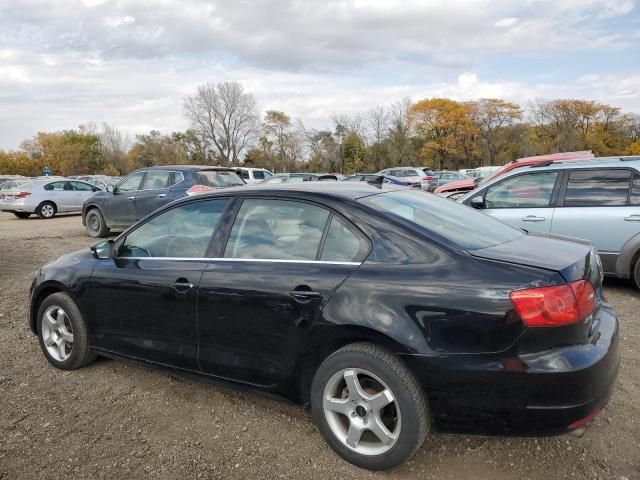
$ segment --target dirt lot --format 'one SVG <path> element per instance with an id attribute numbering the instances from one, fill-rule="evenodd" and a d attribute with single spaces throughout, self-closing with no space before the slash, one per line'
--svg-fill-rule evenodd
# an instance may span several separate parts
<path id="1" fill-rule="evenodd" d="M 93 240 L 84 234 L 79 216 L 22 220 L 0 212 L 0 479 L 62 478 L 226 478 L 308 478 L 535 479 L 640 479 L 640 294 L 628 282 L 607 281 L 606 294 L 620 315 L 622 334 L 622 366 L 612 401 L 583 438 L 563 437 L 539 438 L 504 438 L 433 434 L 412 461 L 390 472 L 373 473 L 353 467 L 340 459 L 327 447 L 305 411 L 300 407 L 251 394 L 238 393 L 191 381 L 176 379 L 167 374 L 115 361 L 100 360 L 84 370 L 61 372 L 48 365 L 26 323 L 28 289 L 35 269 L 59 255 L 88 246 Z"/>

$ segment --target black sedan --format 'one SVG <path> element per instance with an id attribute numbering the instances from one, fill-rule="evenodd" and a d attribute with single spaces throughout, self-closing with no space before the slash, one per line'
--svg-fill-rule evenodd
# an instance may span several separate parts
<path id="1" fill-rule="evenodd" d="M 512 432 L 560 433 L 582 428 L 604 407 L 610 395 L 619 364 L 617 317 L 603 296 L 602 271 L 596 252 L 586 242 L 528 234 L 466 207 L 418 191 L 381 189 L 365 182 L 310 182 L 296 185 L 253 186 L 177 200 L 150 215 L 114 239 L 60 258 L 37 271 L 30 294 L 30 329 L 38 335 L 45 357 L 59 369 L 75 369 L 88 364 L 98 355 L 128 359 L 219 382 L 271 392 L 310 406 L 318 428 L 331 447 L 347 460 L 368 469 L 386 469 L 406 460 L 419 448 L 428 432 L 458 423 L 469 429 L 481 421 Z"/>

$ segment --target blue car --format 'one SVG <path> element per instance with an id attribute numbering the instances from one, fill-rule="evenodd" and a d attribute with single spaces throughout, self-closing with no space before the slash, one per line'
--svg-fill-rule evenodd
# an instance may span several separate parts
<path id="1" fill-rule="evenodd" d="M 221 167 L 207 167 L 199 165 L 174 165 L 144 168 L 134 171 L 114 186 L 109 185 L 106 191 L 97 192 L 84 201 L 82 209 L 82 221 L 88 234 L 93 237 L 106 237 L 112 229 L 124 229 L 159 208 L 179 198 L 229 187 L 246 185 L 234 169 Z"/>

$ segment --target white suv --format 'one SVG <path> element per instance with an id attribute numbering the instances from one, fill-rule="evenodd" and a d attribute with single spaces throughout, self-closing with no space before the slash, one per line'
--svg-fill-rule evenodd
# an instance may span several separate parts
<path id="1" fill-rule="evenodd" d="M 248 184 L 258 183 L 273 176 L 272 172 L 265 169 L 259 168 L 248 168 L 242 167 L 238 169 L 237 168 L 236 173 Z"/>

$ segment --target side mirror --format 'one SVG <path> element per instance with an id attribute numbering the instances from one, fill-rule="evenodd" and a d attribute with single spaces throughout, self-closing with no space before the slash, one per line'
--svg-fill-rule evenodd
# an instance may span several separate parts
<path id="1" fill-rule="evenodd" d="M 479 195 L 471 198 L 469 202 L 469 205 L 474 208 L 479 209 L 484 209 L 485 207 L 485 202 L 483 196 Z"/>
<path id="2" fill-rule="evenodd" d="M 113 240 L 107 240 L 95 244 L 90 247 L 91 251 L 95 259 L 108 259 L 113 257 Z"/>
<path id="3" fill-rule="evenodd" d="M 106 191 L 112 193 L 114 192 L 114 187 L 111 185 L 107 185 Z"/>

